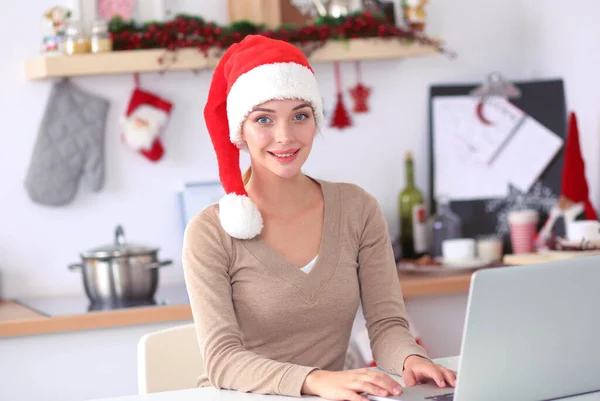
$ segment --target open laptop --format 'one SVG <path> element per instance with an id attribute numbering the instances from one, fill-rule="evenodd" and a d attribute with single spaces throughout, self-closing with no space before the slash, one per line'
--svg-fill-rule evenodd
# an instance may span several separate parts
<path id="1" fill-rule="evenodd" d="M 388 401 L 392 399 L 407 401 L 507 401 L 549 400 L 591 392 L 600 391 L 600 256 L 587 256 L 578 258 L 531 265 L 484 269 L 476 272 L 472 276 L 459 360 L 456 388 L 439 388 L 434 384 L 422 384 L 405 388 L 402 395 L 395 397 L 368 397 L 375 400 Z"/>

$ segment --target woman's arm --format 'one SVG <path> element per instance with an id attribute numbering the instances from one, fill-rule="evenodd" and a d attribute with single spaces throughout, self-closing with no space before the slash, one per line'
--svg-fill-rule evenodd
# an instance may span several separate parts
<path id="1" fill-rule="evenodd" d="M 195 217 L 186 228 L 183 247 L 183 266 L 186 284 L 196 329 L 207 375 L 211 385 L 218 388 L 257 393 L 299 396 L 306 376 L 317 368 L 278 362 L 260 356 L 245 349 L 242 342 L 242 334 L 238 325 L 232 299 L 232 291 L 229 273 L 232 251 L 231 240 L 220 231 L 214 212 L 205 210 Z"/>
<path id="2" fill-rule="evenodd" d="M 374 358 L 379 368 L 391 373 L 402 374 L 405 359 L 411 355 L 418 355 L 429 359 L 424 349 L 417 344 L 409 329 L 406 313 L 387 225 L 377 200 L 371 195 L 365 192 L 363 201 L 362 230 L 360 234 L 360 240 L 358 260 L 362 304 Z"/>

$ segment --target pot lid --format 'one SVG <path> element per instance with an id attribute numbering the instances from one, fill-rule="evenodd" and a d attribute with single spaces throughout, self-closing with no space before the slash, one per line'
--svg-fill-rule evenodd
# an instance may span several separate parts
<path id="1" fill-rule="evenodd" d="M 90 249 L 82 253 L 81 256 L 85 258 L 107 258 L 111 257 L 134 256 L 150 254 L 158 251 L 158 248 L 135 244 L 127 244 L 126 242 L 123 228 L 119 224 L 115 231 L 115 238 L 114 243 L 101 246 Z"/>

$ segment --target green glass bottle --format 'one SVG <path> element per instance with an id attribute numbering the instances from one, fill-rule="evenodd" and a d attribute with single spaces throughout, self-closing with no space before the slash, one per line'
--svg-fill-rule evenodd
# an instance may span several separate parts
<path id="1" fill-rule="evenodd" d="M 407 152 L 405 162 L 406 181 L 405 188 L 400 192 L 398 203 L 400 223 L 400 243 L 402 258 L 409 259 L 414 259 L 424 255 L 427 251 L 426 223 L 427 217 L 423 196 L 420 190 L 415 186 L 414 179 L 414 167 L 413 158 L 411 152 Z"/>

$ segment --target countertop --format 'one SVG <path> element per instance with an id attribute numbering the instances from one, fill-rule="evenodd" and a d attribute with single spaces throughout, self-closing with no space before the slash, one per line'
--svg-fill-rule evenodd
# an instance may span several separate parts
<path id="1" fill-rule="evenodd" d="M 84 294 L 71 296 L 33 298 L 0 301 L 0 337 L 13 337 L 84 330 L 165 322 L 191 320 L 192 316 L 186 291 L 184 286 L 159 288 L 155 304 L 110 310 L 90 310 L 88 301 Z M 472 271 L 442 275 L 407 274 L 399 271 L 402 294 L 405 298 L 460 293 L 466 293 L 469 287 Z"/>

